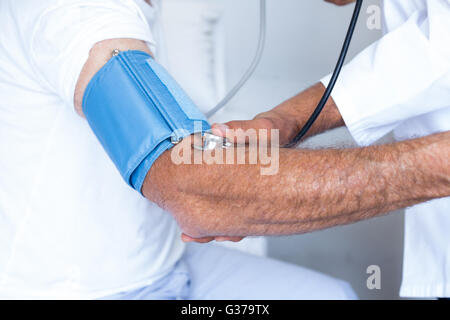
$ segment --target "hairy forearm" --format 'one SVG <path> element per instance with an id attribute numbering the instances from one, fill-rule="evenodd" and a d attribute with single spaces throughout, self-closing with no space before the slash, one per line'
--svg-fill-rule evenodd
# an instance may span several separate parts
<path id="1" fill-rule="evenodd" d="M 302 150 L 280 149 L 279 173 L 272 176 L 260 176 L 261 165 L 175 165 L 171 162 L 169 153 L 164 154 L 155 164 L 148 176 L 143 191 L 147 197 L 172 213 L 185 231 L 194 237 L 223 235 L 236 236 L 261 235 L 277 235 L 301 233 L 362 220 L 429 200 L 450 195 L 450 139 L 449 133 L 393 144 L 359 149 L 335 150 Z"/>

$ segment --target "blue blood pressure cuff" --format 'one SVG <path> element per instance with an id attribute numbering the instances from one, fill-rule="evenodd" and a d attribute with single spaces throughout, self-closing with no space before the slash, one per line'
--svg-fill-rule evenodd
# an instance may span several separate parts
<path id="1" fill-rule="evenodd" d="M 205 117 L 187 95 L 165 69 L 146 53 L 141 51 L 126 51 L 114 56 L 92 79 L 86 88 L 83 100 L 83 111 L 93 131 L 112 160 L 126 182 L 136 190 L 140 192 L 145 178 L 152 165 L 159 156 L 184 138 L 192 134 L 210 130 L 210 125 Z"/>

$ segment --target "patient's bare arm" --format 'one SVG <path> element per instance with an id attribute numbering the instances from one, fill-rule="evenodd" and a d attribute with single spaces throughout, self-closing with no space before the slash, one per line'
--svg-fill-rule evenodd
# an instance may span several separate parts
<path id="1" fill-rule="evenodd" d="M 260 176 L 260 165 L 176 165 L 171 162 L 169 153 L 164 154 L 152 168 L 144 185 L 144 195 L 172 213 L 187 234 L 194 237 L 216 236 L 279 235 L 302 233 L 337 225 L 358 221 L 429 200 L 450 195 L 450 132 L 394 144 L 347 150 L 309 150 L 281 149 L 280 154 L 280 172 L 272 176 Z"/>
<path id="2" fill-rule="evenodd" d="M 331 226 L 356 221 L 378 215 L 396 209 L 432 199 L 450 195 L 450 141 L 449 132 L 424 138 L 390 145 L 350 150 L 302 150 L 280 149 L 280 169 L 278 174 L 271 176 L 260 175 L 261 164 L 251 165 L 176 165 L 171 160 L 171 151 L 164 153 L 155 163 L 144 182 L 143 193 L 150 200 L 171 212 L 185 232 L 194 237 L 213 236 L 281 235 L 306 232 Z M 121 50 L 134 49 L 149 51 L 144 43 L 136 40 L 107 40 L 93 49 L 80 77 L 75 95 L 75 106 L 81 114 L 81 102 L 84 89 L 91 78 L 110 57 L 111 51 L 117 48 Z M 185 139 L 182 144 L 190 144 L 189 139 Z"/>

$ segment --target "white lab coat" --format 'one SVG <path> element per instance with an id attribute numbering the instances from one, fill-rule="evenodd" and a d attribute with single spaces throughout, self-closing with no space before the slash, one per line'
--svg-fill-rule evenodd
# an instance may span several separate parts
<path id="1" fill-rule="evenodd" d="M 393 130 L 396 139 L 401 140 L 450 130 L 450 0 L 385 0 L 383 6 L 385 36 L 365 50 L 345 67 L 333 93 L 333 97 L 352 135 L 360 145 L 369 145 Z M 422 204 L 406 210 L 403 280 L 400 295 L 407 297 L 450 297 L 450 197 Z M 330 81 L 328 77 L 323 79 L 324 85 Z"/>

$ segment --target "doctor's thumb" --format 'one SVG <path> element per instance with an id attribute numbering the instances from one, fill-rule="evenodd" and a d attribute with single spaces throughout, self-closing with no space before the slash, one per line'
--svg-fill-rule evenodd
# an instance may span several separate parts
<path id="1" fill-rule="evenodd" d="M 226 137 L 231 141 L 235 143 L 239 143 L 244 141 L 247 143 L 249 142 L 249 138 L 257 134 L 258 140 L 262 139 L 270 141 L 271 135 L 271 131 L 274 127 L 273 123 L 270 119 L 262 118 L 251 120 L 245 120 L 239 121 L 237 120 L 228 122 L 225 124 L 216 124 L 218 123 L 212 125 L 212 133 L 219 136 Z"/>

